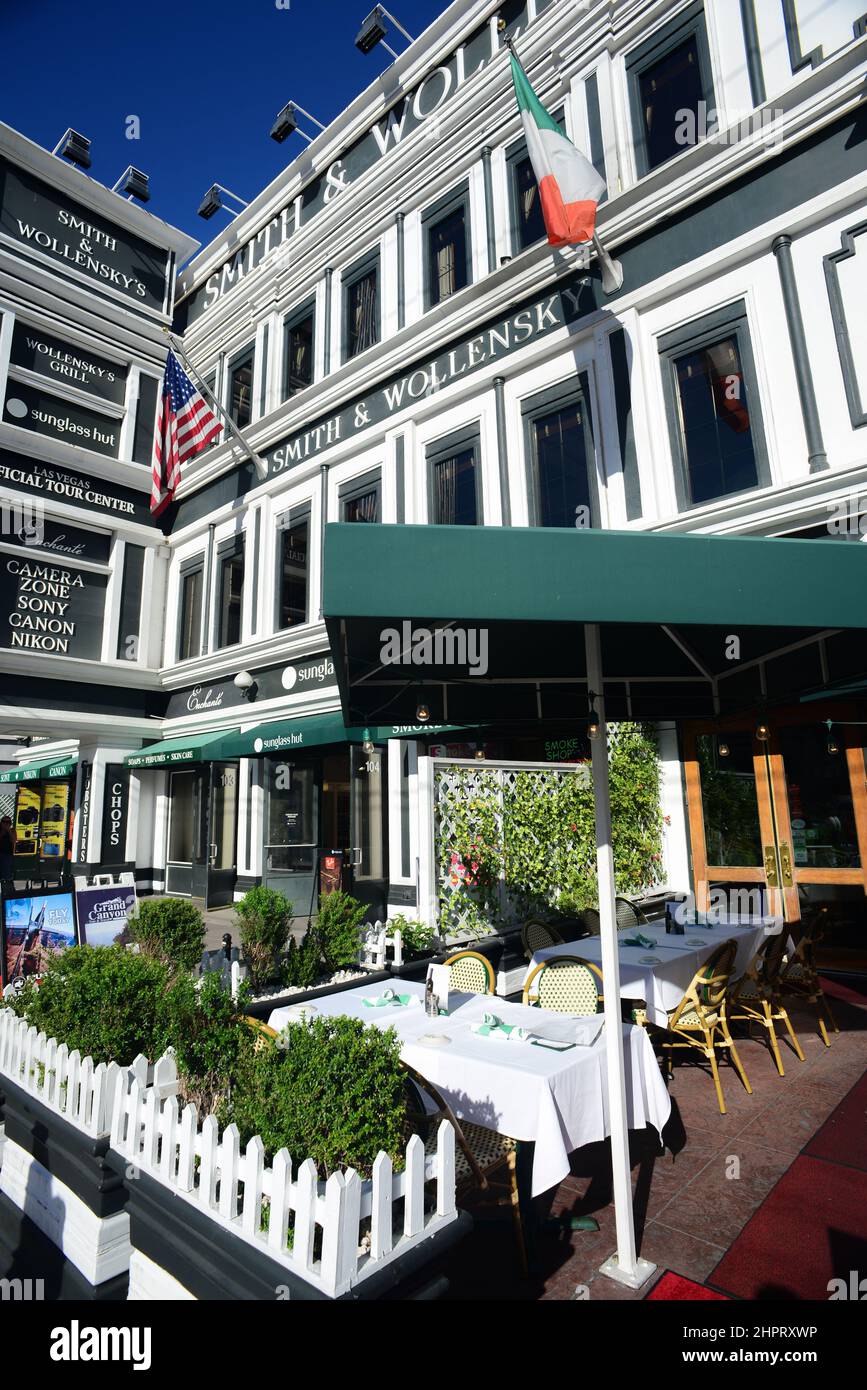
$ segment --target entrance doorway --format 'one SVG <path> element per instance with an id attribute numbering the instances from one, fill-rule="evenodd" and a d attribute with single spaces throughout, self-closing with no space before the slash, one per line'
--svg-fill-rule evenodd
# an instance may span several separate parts
<path id="1" fill-rule="evenodd" d="M 858 918 L 864 915 L 867 890 L 867 790 L 864 755 L 857 726 L 828 725 L 799 710 L 772 712 L 761 723 L 756 717 L 713 725 L 691 724 L 684 729 L 684 757 L 695 892 L 699 909 L 707 908 L 714 885 L 766 889 L 770 910 L 793 922 L 800 919 L 803 900 L 849 902 Z"/>
<path id="2" fill-rule="evenodd" d="M 229 905 L 233 901 L 237 870 L 238 792 L 238 763 L 213 762 L 188 770 L 170 772 L 169 788 L 169 817 L 166 880 L 166 893 L 200 900 L 206 909 Z"/>

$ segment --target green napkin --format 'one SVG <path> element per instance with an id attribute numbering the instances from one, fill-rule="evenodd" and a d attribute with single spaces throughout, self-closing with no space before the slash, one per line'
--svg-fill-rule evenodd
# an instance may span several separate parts
<path id="1" fill-rule="evenodd" d="M 622 945 L 639 947 L 646 950 L 655 944 L 653 940 L 646 937 L 640 933 L 636 933 L 636 935 L 628 937 L 622 936 L 620 939 Z"/>
<path id="2" fill-rule="evenodd" d="M 485 1037 L 493 1034 L 507 1038 L 513 1038 L 520 1041 L 528 1039 L 530 1035 L 524 1028 L 514 1025 L 505 1024 L 497 1016 L 486 1012 L 481 1022 L 472 1026 L 471 1031 L 476 1035 Z"/>
<path id="3" fill-rule="evenodd" d="M 392 1006 L 396 1007 L 408 1005 L 412 997 L 408 994 L 397 995 L 395 991 L 389 988 L 383 992 L 383 994 L 374 998 L 363 998 L 363 1004 L 368 1007 L 383 1007 Z"/>

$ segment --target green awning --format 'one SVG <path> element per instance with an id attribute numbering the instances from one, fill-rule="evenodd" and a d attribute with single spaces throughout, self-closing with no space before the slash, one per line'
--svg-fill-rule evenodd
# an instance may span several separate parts
<path id="1" fill-rule="evenodd" d="M 55 762 L 45 763 L 31 763 L 12 769 L 8 769 L 0 773 L 0 783 L 14 783 L 31 782 L 41 780 L 53 780 L 68 777 L 74 772 L 77 766 L 77 758 L 65 758 Z"/>
<path id="2" fill-rule="evenodd" d="M 0 783 L 19 783 L 39 780 L 40 775 L 40 764 L 28 764 L 0 772 Z"/>
<path id="3" fill-rule="evenodd" d="M 332 524 L 326 526 L 323 606 L 346 724 L 356 726 L 388 716 L 411 721 L 423 701 L 439 723 L 533 725 L 586 718 L 588 690 L 584 625 L 598 625 L 609 719 L 699 718 L 798 698 L 804 691 L 867 675 L 867 547 L 827 541 L 577 529 L 411 526 Z"/>
<path id="4" fill-rule="evenodd" d="M 331 744 L 360 743 L 368 736 L 373 743 L 381 743 L 392 738 L 413 739 L 452 731 L 452 726 L 433 726 L 421 724 L 346 728 L 340 713 L 301 717 L 259 724 L 243 732 L 235 732 L 224 740 L 220 750 L 220 757 L 251 757 L 269 754 L 282 754 L 306 748 Z"/>
<path id="5" fill-rule="evenodd" d="M 237 729 L 190 734 L 182 738 L 174 738 L 150 745 L 124 757 L 124 766 L 131 768 L 156 768 L 186 765 L 215 759 L 223 756 L 221 744 L 238 734 Z"/>

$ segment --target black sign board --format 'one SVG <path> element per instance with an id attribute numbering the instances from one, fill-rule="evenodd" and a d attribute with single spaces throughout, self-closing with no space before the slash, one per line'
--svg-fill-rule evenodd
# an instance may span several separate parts
<path id="1" fill-rule="evenodd" d="M 63 193 L 7 161 L 0 159 L 0 230 L 25 250 L 48 258 L 57 270 L 82 276 L 96 291 L 112 291 L 134 305 L 162 312 L 165 303 L 169 251 L 155 247 L 72 200 Z"/>
<path id="2" fill-rule="evenodd" d="M 102 650 L 103 622 L 107 576 L 59 564 L 23 554 L 3 557 L 0 572 L 0 591 L 3 607 L 0 617 L 0 646 L 11 649 L 57 654 L 89 659 L 99 659 Z"/>
<path id="3" fill-rule="evenodd" d="M 155 525 L 149 509 L 150 479 L 143 468 L 142 476 L 148 479 L 148 491 L 139 491 L 105 480 L 95 480 L 53 465 L 49 465 L 0 449 L 0 484 L 15 491 L 39 497 L 46 501 L 53 499 L 83 508 L 89 513 L 97 511 L 132 519 L 145 524 Z"/>
<path id="4" fill-rule="evenodd" d="M 100 862 L 106 865 L 116 865 L 126 862 L 125 852 L 129 806 L 130 772 L 120 764 L 108 764 L 105 771 Z"/>
<path id="5" fill-rule="evenodd" d="M 77 858 L 77 862 L 86 862 L 90 821 L 92 782 L 92 765 L 88 762 L 83 762 L 81 766 L 80 799 L 77 824 L 79 837 Z"/>
<path id="6" fill-rule="evenodd" d="M 336 684 L 333 662 L 329 653 L 325 652 L 288 665 L 283 664 L 252 672 L 257 686 L 256 696 L 259 701 L 276 698 L 283 694 L 298 694 L 307 690 L 319 690 Z M 166 712 L 166 718 L 177 718 L 183 715 L 205 713 L 243 705 L 254 712 L 254 708 L 231 679 L 188 687 L 171 694 Z"/>
<path id="7" fill-rule="evenodd" d="M 6 503 L 11 525 L 3 534 L 3 543 L 22 547 L 35 552 L 51 552 L 59 562 L 69 559 L 84 559 L 107 565 L 110 556 L 111 536 L 107 533 L 99 533 L 55 522 L 42 517 L 36 509 L 30 510 L 31 503 L 23 503 L 20 516 L 16 518 L 14 505 Z"/>
<path id="8" fill-rule="evenodd" d="M 5 422 L 115 458 L 119 455 L 121 419 L 107 417 L 10 379 L 7 384 L 6 398 L 2 417 Z"/>
<path id="9" fill-rule="evenodd" d="M 127 369 L 96 354 L 17 321 L 13 333 L 10 364 L 31 370 L 53 381 L 70 385 L 99 398 L 121 405 L 125 398 Z"/>

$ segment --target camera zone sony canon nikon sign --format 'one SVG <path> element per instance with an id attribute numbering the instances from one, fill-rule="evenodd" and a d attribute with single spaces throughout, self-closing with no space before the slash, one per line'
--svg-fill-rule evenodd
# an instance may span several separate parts
<path id="1" fill-rule="evenodd" d="M 2 578 L 1 590 L 3 607 L 0 629 L 0 645 L 6 648 L 94 659 L 101 657 L 104 608 L 107 576 L 22 555 L 5 555 L 0 559 Z"/>

